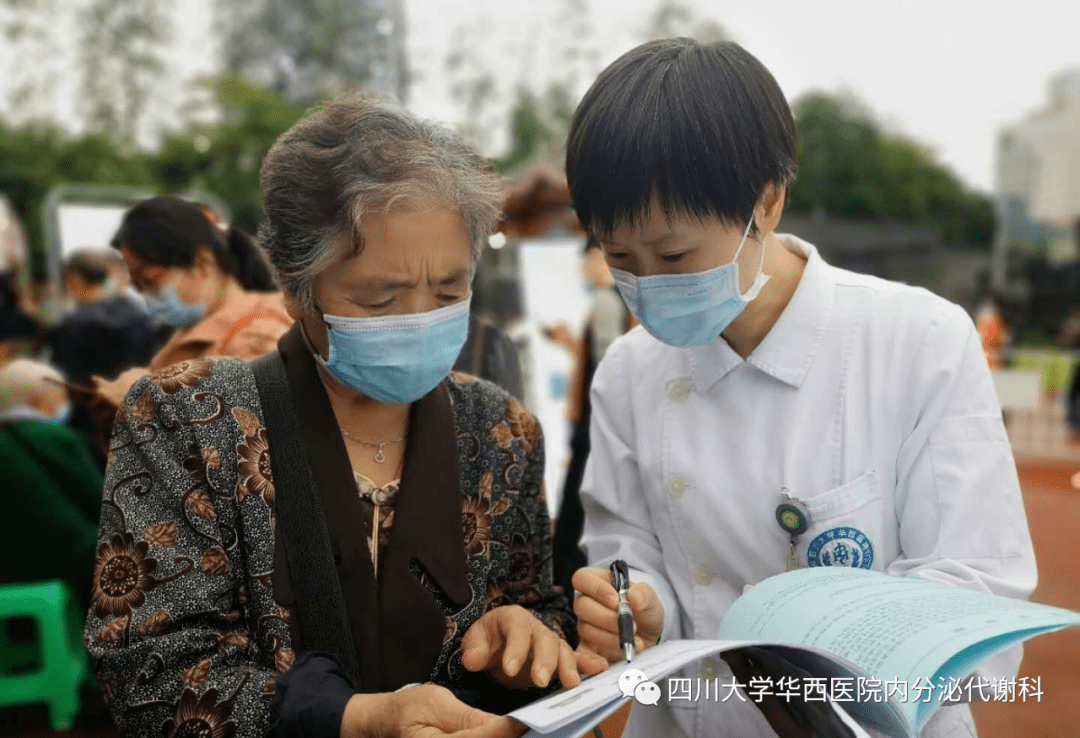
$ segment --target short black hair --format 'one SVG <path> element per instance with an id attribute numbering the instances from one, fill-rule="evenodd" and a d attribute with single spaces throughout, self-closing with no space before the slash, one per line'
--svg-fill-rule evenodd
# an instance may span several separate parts
<path id="1" fill-rule="evenodd" d="M 583 249 L 583 254 L 587 255 L 591 250 L 600 248 L 600 244 L 598 239 L 593 235 L 591 234 L 587 236 Z"/>
<path id="2" fill-rule="evenodd" d="M 701 219 L 715 218 L 730 224 L 746 224 L 768 183 L 789 189 L 797 168 L 797 137 L 793 115 L 778 83 L 762 63 L 740 46 L 728 41 L 705 45 L 686 37 L 645 43 L 623 55 L 602 72 L 585 95 L 573 115 L 567 142 L 566 171 L 574 206 L 582 225 L 591 233 L 609 237 L 616 227 L 644 223 L 654 194 L 667 218 L 680 215 Z"/>
<path id="3" fill-rule="evenodd" d="M 104 283 L 109 276 L 108 263 L 104 255 L 95 250 L 87 249 L 74 253 L 65 264 L 63 271 L 65 275 L 77 274 L 86 282 L 91 285 L 99 285 Z"/>

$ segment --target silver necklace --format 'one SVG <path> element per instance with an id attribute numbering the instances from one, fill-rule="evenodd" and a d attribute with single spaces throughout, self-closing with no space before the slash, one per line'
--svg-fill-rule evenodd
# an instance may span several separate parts
<path id="1" fill-rule="evenodd" d="M 385 456 L 383 452 L 383 447 L 387 445 L 392 445 L 405 440 L 406 436 L 403 436 L 395 440 L 381 443 L 372 443 L 364 441 L 353 436 L 341 427 L 341 432 L 347 437 L 352 440 L 363 445 L 377 449 L 374 457 L 376 462 L 382 464 L 385 460 Z"/>

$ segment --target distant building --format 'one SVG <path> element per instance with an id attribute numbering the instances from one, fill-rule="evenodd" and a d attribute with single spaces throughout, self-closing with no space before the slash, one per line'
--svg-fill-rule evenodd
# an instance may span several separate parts
<path id="1" fill-rule="evenodd" d="M 1055 260 L 1068 260 L 1078 256 L 1077 231 L 1080 221 L 1080 67 L 1056 75 L 1048 85 L 1048 104 L 1001 132 L 998 141 L 996 184 L 999 208 L 999 247 L 1006 251 L 1041 251 Z"/>

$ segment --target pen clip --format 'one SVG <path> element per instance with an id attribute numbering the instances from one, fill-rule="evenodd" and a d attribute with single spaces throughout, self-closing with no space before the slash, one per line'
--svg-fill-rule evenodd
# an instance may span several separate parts
<path id="1" fill-rule="evenodd" d="M 625 561 L 617 560 L 611 564 L 611 570 L 613 578 L 613 586 L 618 592 L 623 592 L 629 589 L 629 571 L 628 566 Z"/>

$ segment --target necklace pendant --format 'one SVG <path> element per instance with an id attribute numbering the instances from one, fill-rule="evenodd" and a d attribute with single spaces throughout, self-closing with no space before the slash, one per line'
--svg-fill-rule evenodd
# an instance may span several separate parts
<path id="1" fill-rule="evenodd" d="M 375 454 L 375 461 L 381 464 L 386 460 L 381 447 L 379 447 Z"/>

